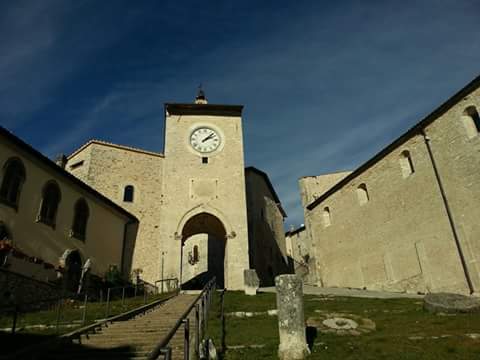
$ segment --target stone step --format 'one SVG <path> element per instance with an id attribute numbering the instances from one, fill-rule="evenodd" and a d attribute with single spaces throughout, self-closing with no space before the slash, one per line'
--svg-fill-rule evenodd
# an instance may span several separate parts
<path id="1" fill-rule="evenodd" d="M 79 352 L 71 353 L 73 352 L 57 353 L 49 354 L 48 359 L 56 360 L 67 359 L 71 360 L 98 359 L 117 359 L 121 360 L 125 359 L 134 360 L 139 360 L 148 359 L 149 351 L 143 351 L 139 352 L 131 351 L 120 352 L 110 351 L 100 351 L 96 350 L 94 351 L 83 352 Z"/>
<path id="2" fill-rule="evenodd" d="M 74 340 L 72 345 L 67 345 L 49 354 L 49 359 L 67 359 L 71 360 L 84 359 L 146 359 L 148 355 L 163 338 L 169 333 L 180 317 L 196 298 L 194 295 L 180 295 L 142 316 L 126 321 L 115 322 L 96 330 L 95 333 L 82 335 L 80 339 Z M 182 325 L 169 343 L 173 353 L 173 359 L 183 359 L 184 333 Z M 191 321 L 190 335 L 195 337 L 195 323 Z"/>
<path id="3" fill-rule="evenodd" d="M 144 332 L 146 333 L 154 331 L 158 331 L 158 329 L 172 328 L 174 326 L 175 322 L 171 322 L 171 323 L 160 324 L 156 326 L 144 327 L 125 327 L 117 328 L 119 327 L 111 328 L 104 328 L 94 333 L 97 334 L 107 334 L 116 332 L 117 333 L 121 332 L 130 333 L 135 332 L 140 333 Z"/>
<path id="4" fill-rule="evenodd" d="M 104 345 L 110 344 L 113 346 L 134 346 L 138 345 L 140 346 L 152 344 L 154 345 L 158 343 L 162 340 L 162 337 L 148 338 L 137 338 L 133 339 L 129 337 L 109 338 L 105 338 L 99 337 L 97 338 L 92 338 L 82 342 L 81 345 L 87 346 L 91 346 Z M 182 336 L 174 337 L 171 341 L 171 343 L 182 342 L 184 338 L 182 334 Z"/>
<path id="5" fill-rule="evenodd" d="M 120 336 L 125 335 L 123 336 L 128 336 L 137 337 L 143 334 L 150 336 L 161 336 L 162 333 L 166 335 L 173 326 L 169 326 L 161 327 L 147 331 L 111 331 L 101 332 L 93 334 L 84 334 L 81 338 L 85 338 L 103 336 L 103 337 Z M 177 331 L 182 331 L 183 334 L 183 329 L 181 328 Z M 192 331 L 194 330 L 190 329 L 192 333 Z"/>

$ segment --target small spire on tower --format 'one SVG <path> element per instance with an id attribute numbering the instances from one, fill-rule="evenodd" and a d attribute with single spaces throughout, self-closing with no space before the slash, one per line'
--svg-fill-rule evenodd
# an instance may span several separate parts
<path id="1" fill-rule="evenodd" d="M 205 94 L 202 88 L 202 84 L 200 84 L 198 88 L 198 91 L 195 100 L 195 104 L 207 104 L 208 102 L 206 98 Z"/>

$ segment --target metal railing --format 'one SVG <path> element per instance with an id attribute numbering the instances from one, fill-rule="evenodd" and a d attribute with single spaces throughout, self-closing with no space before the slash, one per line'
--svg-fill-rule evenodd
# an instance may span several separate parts
<path id="1" fill-rule="evenodd" d="M 42 311 L 46 313 L 47 322 L 43 317 L 41 320 L 43 324 L 26 324 L 25 327 L 40 325 L 54 327 L 57 334 L 60 332 L 60 327 L 79 327 L 84 326 L 89 322 L 93 322 L 101 320 L 102 316 L 106 319 L 112 315 L 112 304 L 116 299 L 117 303 L 115 305 L 118 309 L 113 313 L 118 314 L 126 311 L 128 307 L 137 307 L 141 305 L 140 301 L 144 306 L 152 296 L 159 295 L 158 286 L 142 282 L 136 285 L 131 285 L 106 288 L 106 295 L 104 300 L 104 289 L 96 293 L 91 291 L 78 295 L 74 293 L 64 293 L 59 297 L 29 302 L 20 302 L 5 306 L 0 307 L 0 316 L 4 318 L 11 316 L 11 324 L 10 333 L 15 334 L 17 330 L 20 317 Z M 169 292 L 178 291 L 178 279 L 169 279 L 173 284 L 177 284 L 177 286 L 168 288 Z M 90 316 L 94 315 L 94 319 L 87 319 L 90 310 Z M 126 304 L 127 299 L 130 304 Z"/>
<path id="2" fill-rule="evenodd" d="M 157 280 L 153 283 L 159 292 L 160 293 L 167 292 L 172 291 L 172 289 L 178 289 L 179 287 L 179 282 L 178 278 L 166 278 L 168 279 L 163 279 Z M 160 282 L 160 286 L 158 285 Z"/>
<path id="3" fill-rule="evenodd" d="M 42 354 L 49 351 L 56 346 L 62 346 L 65 339 L 78 339 L 82 334 L 94 333 L 99 329 L 111 323 L 119 321 L 125 321 L 134 317 L 140 314 L 144 314 L 149 311 L 173 298 L 179 294 L 176 292 L 171 292 L 171 294 L 154 301 L 150 302 L 147 304 L 127 311 L 109 318 L 100 320 L 93 323 L 76 329 L 47 341 L 32 345 L 15 352 L 1 355 L 5 355 L 1 359 L 15 360 L 21 358 L 37 358 L 31 354 Z"/>
<path id="4" fill-rule="evenodd" d="M 148 357 L 149 360 L 157 360 L 162 355 L 164 360 L 172 360 L 172 349 L 169 343 L 180 327 L 182 325 L 184 325 L 184 359 L 189 360 L 190 352 L 190 344 L 191 340 L 190 335 L 190 319 L 189 317 L 193 309 L 195 309 L 194 317 L 195 321 L 195 338 L 194 340 L 196 357 L 199 358 L 201 342 L 206 333 L 208 322 L 208 313 L 216 287 L 215 276 L 206 284 L 201 292 L 195 300 L 177 321 L 174 326 L 169 332 L 153 350 Z"/>

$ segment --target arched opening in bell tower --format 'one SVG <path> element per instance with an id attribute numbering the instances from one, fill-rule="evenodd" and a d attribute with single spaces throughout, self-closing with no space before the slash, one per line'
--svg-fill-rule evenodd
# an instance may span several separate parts
<path id="1" fill-rule="evenodd" d="M 181 233 L 182 241 L 181 281 L 183 289 L 201 289 L 214 275 L 217 280 L 217 287 L 223 288 L 225 283 L 226 274 L 225 255 L 227 233 L 224 224 L 215 216 L 206 212 L 202 212 L 191 217 L 184 225 Z"/>

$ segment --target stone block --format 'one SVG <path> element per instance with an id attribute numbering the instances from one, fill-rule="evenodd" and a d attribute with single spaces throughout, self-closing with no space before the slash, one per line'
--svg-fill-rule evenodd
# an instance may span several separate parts
<path id="1" fill-rule="evenodd" d="M 296 275 L 278 275 L 275 279 L 277 298 L 278 319 L 279 329 L 279 336 L 280 342 L 278 352 L 279 359 L 284 360 L 297 360 L 304 359 L 310 352 L 307 345 L 306 338 L 306 333 L 304 317 L 303 294 L 303 284 L 301 278 Z"/>
<path id="2" fill-rule="evenodd" d="M 259 278 L 257 274 L 255 269 L 245 269 L 244 272 L 244 283 L 245 287 L 244 287 L 246 296 L 247 295 L 256 295 L 258 289 L 260 284 Z"/>
<path id="3" fill-rule="evenodd" d="M 457 294 L 445 293 L 434 293 L 424 296 L 424 309 L 432 313 L 476 313 L 480 312 L 480 298 L 479 298 Z"/>

